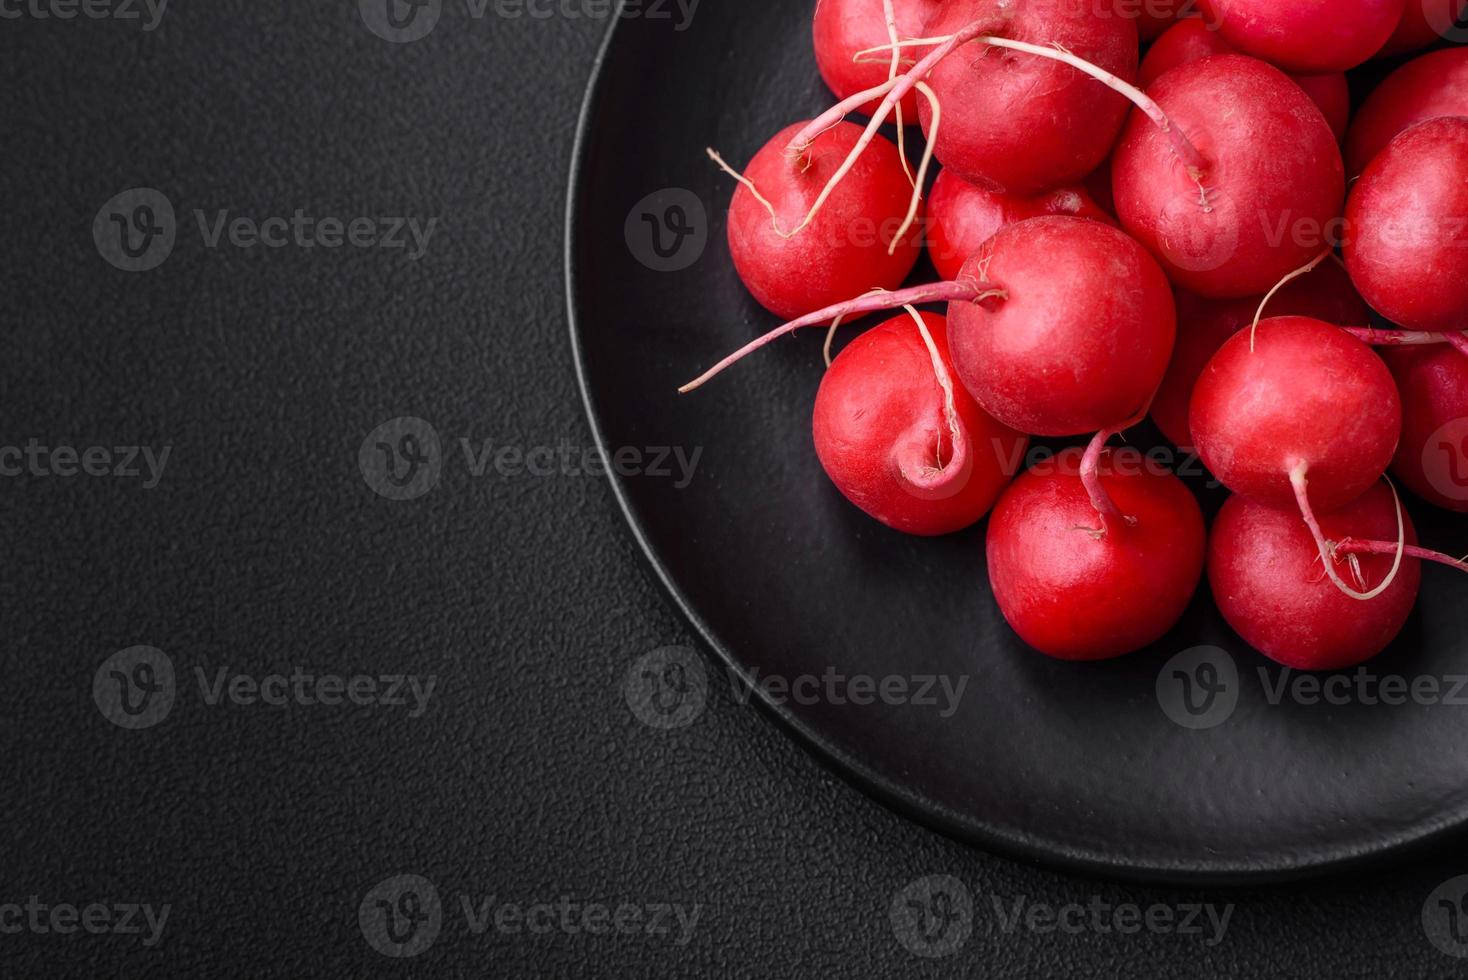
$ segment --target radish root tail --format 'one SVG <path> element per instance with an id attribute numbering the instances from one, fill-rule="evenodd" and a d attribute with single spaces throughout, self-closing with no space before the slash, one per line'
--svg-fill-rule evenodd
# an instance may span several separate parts
<path id="1" fill-rule="evenodd" d="M 1333 250 L 1328 247 L 1306 264 L 1288 273 L 1265 294 L 1257 310 L 1251 326 L 1250 339 L 1250 353 L 1255 351 L 1255 340 L 1259 324 L 1269 303 L 1280 290 L 1290 282 L 1311 272 L 1333 254 Z"/>
<path id="2" fill-rule="evenodd" d="M 1315 542 L 1326 573 L 1337 588 L 1344 594 L 1359 601 L 1370 601 L 1385 592 L 1397 578 L 1407 553 L 1405 519 L 1403 508 L 1395 486 L 1390 483 L 1396 506 L 1398 527 L 1398 542 L 1389 546 L 1395 558 L 1391 571 L 1377 588 L 1367 591 L 1360 591 L 1349 586 L 1336 571 L 1335 564 L 1341 555 L 1338 544 L 1327 539 L 1314 513 L 1308 497 L 1308 463 L 1301 461 L 1291 469 L 1289 476 L 1301 514 Z"/>

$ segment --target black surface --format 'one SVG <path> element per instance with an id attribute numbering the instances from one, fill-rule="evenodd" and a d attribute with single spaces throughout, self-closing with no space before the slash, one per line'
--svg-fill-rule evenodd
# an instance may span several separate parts
<path id="1" fill-rule="evenodd" d="M 0 975 L 21 977 L 798 976 L 1451 977 L 1464 971 L 1427 942 L 1419 917 L 1432 888 L 1468 866 L 1453 849 L 1370 875 L 1284 888 L 1210 891 L 1141 888 L 1029 868 L 947 840 L 871 803 L 717 683 L 693 725 L 662 733 L 638 723 L 623 698 L 624 674 L 648 650 L 693 639 L 647 570 L 604 482 L 584 477 L 470 476 L 457 456 L 434 491 L 414 502 L 388 502 L 365 485 L 356 454 L 378 423 L 409 413 L 431 420 L 440 434 L 519 446 L 590 444 L 566 341 L 560 265 L 564 179 L 576 110 L 605 21 L 471 19 L 454 3 L 429 38 L 391 46 L 365 32 L 353 5 L 216 1 L 171 7 L 155 33 L 108 21 L 0 21 L 6 217 L 2 444 L 173 445 L 164 479 L 150 492 L 127 480 L 10 478 L 0 482 L 5 694 L 0 901 L 171 903 L 162 943 L 147 949 L 133 936 L 0 934 Z M 91 239 L 92 218 L 112 195 L 139 184 L 164 190 L 178 210 L 441 215 L 441 230 L 421 262 L 369 252 L 207 250 L 191 230 L 157 271 L 128 275 L 105 264 Z M 358 931 L 357 907 L 373 884 L 406 871 L 430 877 L 451 903 L 461 892 L 508 901 L 701 902 L 705 909 L 688 945 L 637 937 L 471 935 L 457 916 L 425 954 L 408 961 L 380 957 Z M 417 721 L 387 709 L 206 707 L 193 688 L 192 668 L 230 666 L 256 675 L 300 665 L 321 672 L 438 674 L 440 694 Z M 987 896 L 1049 902 L 1236 902 L 1227 938 L 1215 948 L 1192 936 L 1006 933 L 994 924 Z M 887 908 L 907 882 L 935 872 L 957 875 L 982 902 L 972 938 L 951 960 L 918 960 L 895 941 Z M 123 732 L 92 703 L 93 672 L 114 652 L 137 643 L 164 649 L 188 685 L 162 724 Z"/>
<path id="2" fill-rule="evenodd" d="M 791 119 L 810 118 L 828 99 L 806 56 L 805 10 L 787 3 L 755 18 L 746 7 L 712 6 L 680 37 L 632 21 L 612 39 L 589 111 L 570 222 L 572 297 L 589 401 L 607 446 L 669 445 L 705 451 L 690 485 L 633 476 L 618 480 L 631 516 L 672 588 L 720 653 L 749 677 L 800 677 L 947 678 L 958 695 L 947 709 L 895 699 L 863 705 L 845 697 L 779 698 L 779 714 L 860 782 L 935 825 L 978 843 L 1076 868 L 1172 882 L 1265 880 L 1341 868 L 1440 833 L 1468 818 L 1468 734 L 1461 713 L 1431 705 L 1270 703 L 1268 690 L 1291 675 L 1252 651 L 1228 628 L 1204 588 L 1178 626 L 1148 650 L 1103 664 L 1064 664 L 1036 655 L 1008 628 L 988 591 L 981 527 L 936 542 L 880 528 L 841 498 L 825 478 L 810 444 L 811 407 L 820 375 L 821 330 L 781 342 L 686 397 L 676 387 L 727 352 L 780 323 L 747 296 L 729 260 L 722 207 L 732 184 L 696 151 L 706 141 L 742 161 Z M 1468 593 L 1455 575 L 1430 571 L 1410 626 L 1368 669 L 1375 674 L 1447 676 L 1464 661 Z M 707 203 L 710 247 L 690 269 L 669 272 L 621 239 L 624 220 L 644 194 L 670 184 Z M 1161 708 L 1158 697 L 1179 692 L 1173 658 L 1203 645 L 1225 651 L 1235 673 L 1226 695 L 1238 704 L 1224 723 L 1201 731 L 1177 725 Z M 1451 552 L 1468 548 L 1468 523 L 1425 504 L 1413 512 L 1422 537 Z M 1190 456 L 1181 462 L 1211 514 L 1225 497 Z M 1144 452 L 1169 447 L 1149 426 L 1128 438 Z M 919 268 L 910 284 L 934 280 L 931 268 Z"/>

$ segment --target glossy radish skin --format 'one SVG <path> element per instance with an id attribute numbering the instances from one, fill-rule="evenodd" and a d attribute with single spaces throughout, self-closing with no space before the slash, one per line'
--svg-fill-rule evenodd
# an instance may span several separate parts
<path id="1" fill-rule="evenodd" d="M 1263 295 L 1231 300 L 1211 300 L 1177 289 L 1178 339 L 1168 371 L 1150 410 L 1154 421 L 1168 439 L 1184 451 L 1193 447 L 1188 418 L 1193 388 L 1207 363 L 1230 337 L 1252 324 Z M 1344 271 L 1335 263 L 1326 263 L 1304 276 L 1288 283 L 1271 298 L 1266 312 L 1273 316 L 1305 316 L 1341 326 L 1358 326 L 1368 323 L 1369 312 Z"/>
<path id="2" fill-rule="evenodd" d="M 1128 109 L 1125 98 L 1069 66 L 1022 52 L 990 48 L 980 42 L 970 42 L 939 63 L 927 78 L 942 107 L 941 123 L 934 147 L 937 159 L 958 176 L 989 189 L 1024 195 L 1078 182 L 1098 166 L 1109 151 Z M 1007 16 L 1007 26 L 995 32 L 1002 37 L 1042 45 L 1055 44 L 1129 82 L 1135 79 L 1139 51 L 1135 19 L 1055 0 L 1014 3 L 1009 0 L 949 0 L 925 29 L 929 36 L 949 35 L 976 21 Z M 932 113 L 925 101 L 918 106 L 925 134 L 931 134 Z"/>
<path id="3" fill-rule="evenodd" d="M 940 278 L 947 280 L 956 279 L 965 261 L 986 241 L 1004 227 L 1030 218 L 1048 215 L 1065 215 L 1092 219 L 1115 225 L 1114 219 L 1097 205 L 1083 186 L 1072 186 L 1026 197 L 999 193 L 978 188 L 946 169 L 940 172 L 928 196 L 929 234 L 929 252 Z"/>
<path id="4" fill-rule="evenodd" d="M 1145 87 L 1172 68 L 1218 54 L 1240 53 L 1202 19 L 1189 17 L 1174 24 L 1154 43 L 1143 60 L 1139 72 L 1139 84 Z M 1350 94 L 1347 80 L 1342 72 L 1317 75 L 1288 74 L 1321 110 L 1338 141 L 1344 138 L 1350 117 Z"/>
<path id="5" fill-rule="evenodd" d="M 1347 176 L 1358 176 L 1377 154 L 1401 132 L 1417 123 L 1441 116 L 1468 116 L 1468 48 L 1458 47 L 1430 53 L 1409 61 L 1386 78 L 1362 104 L 1352 121 L 1346 144 Z"/>
<path id="6" fill-rule="evenodd" d="M 776 232 L 770 213 L 742 183 L 735 190 L 729 212 L 728 240 L 735 268 L 748 289 L 763 306 L 787 320 L 878 287 L 895 290 L 910 272 L 921 252 L 920 235 L 914 231 L 905 237 L 892 256 L 887 250 L 908 209 L 912 190 L 893 143 L 878 136 L 808 226 L 789 239 Z M 808 160 L 793 158 L 784 149 L 801 124 L 792 125 L 769 141 L 752 160 L 744 174 L 775 209 L 781 231 L 797 229 L 831 176 L 862 134 L 862 127 L 843 122 L 817 138 L 808 151 Z"/>
<path id="7" fill-rule="evenodd" d="M 1208 363 L 1194 388 L 1190 411 L 1190 430 L 1204 464 L 1232 491 L 1292 512 L 1297 507 L 1289 472 L 1302 462 L 1308 464 L 1309 498 L 1317 513 L 1328 513 L 1357 498 L 1381 478 L 1394 456 L 1402 429 L 1401 402 L 1389 370 L 1371 348 L 1337 327 L 1307 317 L 1289 316 L 1262 320 L 1250 351 L 1251 331 L 1237 332 Z"/>
<path id="8" fill-rule="evenodd" d="M 813 40 L 817 66 L 828 87 L 841 100 L 882 84 L 889 78 L 890 63 L 880 56 L 866 55 L 861 62 L 855 61 L 856 53 L 890 43 L 883 0 L 818 0 L 813 18 Z M 926 22 L 941 5 L 941 0 L 893 0 L 899 38 L 923 37 Z M 918 96 L 914 92 L 901 101 L 904 123 L 916 126 Z M 876 99 L 862 110 L 870 114 L 881 100 Z M 900 74 L 907 66 L 899 66 Z"/>
<path id="9" fill-rule="evenodd" d="M 1059 216 L 1035 218 L 1007 227 L 984 243 L 965 265 L 960 275 L 1006 290 L 1005 299 L 951 303 L 949 309 L 950 341 L 956 370 L 966 387 L 989 413 L 1019 431 L 1050 437 L 1091 433 L 1123 421 L 1143 409 L 1163 377 L 1175 339 L 1175 306 L 1165 275 L 1147 252 L 1121 231 L 1093 220 Z"/>
<path id="10" fill-rule="evenodd" d="M 1344 194 L 1343 165 L 1335 138 L 1317 106 L 1282 72 L 1258 60 L 1237 55 L 1217 55 L 1166 72 L 1147 90 L 1209 163 L 1202 179 L 1209 209 L 1200 202 L 1200 188 L 1177 157 L 1171 139 L 1141 112 L 1133 113 L 1113 154 L 1113 188 L 1121 225 L 1157 256 L 1175 284 L 1214 299 L 1261 294 L 1321 252 L 1324 236 L 1339 215 Z"/>
<path id="11" fill-rule="evenodd" d="M 955 405 L 968 446 L 957 471 L 940 476 L 933 472 L 953 465 L 956 455 L 946 414 L 944 394 L 937 380 L 930 353 L 911 317 L 905 314 L 867 331 L 851 342 L 833 362 L 820 384 L 814 409 L 813 432 L 816 452 L 830 479 L 852 503 L 887 526 L 914 535 L 944 535 L 972 525 L 989 511 L 1024 456 L 1028 439 L 992 419 L 955 382 Z M 922 316 L 943 359 L 948 364 L 945 319 L 925 312 Z"/>
<path id="12" fill-rule="evenodd" d="M 1248 644 L 1279 663 L 1299 670 L 1331 670 L 1352 667 L 1377 655 L 1400 633 L 1417 599 L 1422 574 L 1419 560 L 1405 559 L 1391 585 L 1378 597 L 1363 601 L 1346 596 L 1323 574 L 1318 548 L 1297 510 L 1277 508 L 1236 495 L 1227 501 L 1213 524 L 1208 554 L 1208 573 L 1215 601 L 1228 623 Z M 1390 489 L 1380 481 L 1357 499 L 1319 520 L 1328 539 L 1338 541 L 1349 537 L 1396 541 L 1398 536 L 1396 503 Z M 1393 567 L 1393 555 L 1358 555 L 1364 592 L 1384 582 Z M 1414 529 L 1404 513 L 1408 545 L 1417 543 Z M 1344 560 L 1338 570 L 1348 582 L 1354 578 Z"/>
<path id="13" fill-rule="evenodd" d="M 1396 380 L 1403 404 L 1403 431 L 1401 443 L 1392 465 L 1392 473 L 1418 496 L 1442 508 L 1468 514 L 1468 356 L 1446 344 L 1420 347 L 1384 349 L 1381 353 Z"/>
<path id="14" fill-rule="evenodd" d="M 1468 117 L 1442 117 L 1418 124 L 1398 135 L 1370 164 L 1352 190 L 1346 213 L 1348 232 L 1342 248 L 1347 267 L 1362 297 L 1383 316 L 1410 330 L 1462 330 L 1468 327 Z"/>
<path id="15" fill-rule="evenodd" d="M 1107 451 L 1101 462 L 1101 483 L 1123 513 L 1136 518 L 1136 523 L 1099 536 L 1085 529 L 1098 527 L 1098 515 L 1078 476 L 1081 449 L 1068 449 L 1021 475 L 1001 498 L 990 519 L 986 549 L 991 584 L 997 603 L 1009 624 L 1027 644 L 1052 657 L 1067 660 L 1099 660 L 1134 652 L 1160 639 L 1177 623 L 1194 595 L 1203 571 L 1206 531 L 1199 507 L 1191 491 L 1175 476 L 1153 470 L 1135 450 Z"/>
<path id="16" fill-rule="evenodd" d="M 1236 49 L 1291 71 L 1314 74 L 1342 71 L 1366 62 L 1385 44 L 1402 18 L 1405 0 L 1199 0 L 1205 18 Z"/>
<path id="17" fill-rule="evenodd" d="M 1421 49 L 1438 42 L 1450 34 L 1453 26 L 1468 8 L 1468 0 L 1407 0 L 1402 18 L 1386 44 L 1377 52 L 1376 57 L 1389 57 Z"/>

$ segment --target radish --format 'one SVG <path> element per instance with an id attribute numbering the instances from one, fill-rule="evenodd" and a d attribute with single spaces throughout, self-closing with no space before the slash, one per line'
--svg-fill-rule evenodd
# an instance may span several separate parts
<path id="1" fill-rule="evenodd" d="M 1175 339 L 1175 305 L 1165 276 L 1150 255 L 1123 232 L 1099 222 L 1078 217 L 1038 217 L 1007 227 L 984 243 L 969 259 L 959 276 L 1005 292 L 982 302 L 954 302 L 949 311 L 949 341 L 957 374 L 986 411 L 1012 428 L 1035 435 L 1066 436 L 1094 432 L 1129 417 L 1147 404 L 1164 375 Z"/>
<path id="2" fill-rule="evenodd" d="M 1199 506 L 1189 489 L 1173 475 L 1151 470 L 1135 449 L 1101 453 L 1097 472 L 1106 492 L 1129 520 L 1107 533 L 1091 530 L 1097 522 L 1096 508 L 1079 474 L 1083 458 L 1081 449 L 1072 448 L 1022 474 L 1003 495 L 990 518 L 986 546 L 989 574 L 994 596 L 1006 620 L 1026 643 L 1049 656 L 1066 660 L 1097 660 L 1126 654 L 1159 640 L 1177 623 L 1196 591 L 1204 565 L 1205 529 Z"/>
<path id="3" fill-rule="evenodd" d="M 1327 577 L 1316 541 L 1297 513 L 1235 495 L 1226 502 L 1214 522 L 1208 552 L 1208 572 L 1214 598 L 1226 621 L 1248 644 L 1279 663 L 1301 670 L 1328 670 L 1352 667 L 1378 654 L 1398 635 L 1412 610 L 1419 591 L 1421 568 L 1416 560 L 1403 560 L 1394 572 L 1396 554 L 1353 553 L 1338 546 L 1331 553 L 1332 572 L 1345 574 L 1364 595 L 1385 585 L 1383 592 L 1366 601 L 1346 595 Z M 1397 540 L 1399 519 L 1407 547 L 1416 543 L 1415 531 L 1388 487 L 1378 482 L 1360 497 L 1319 520 L 1323 535 L 1336 540 L 1354 536 Z"/>
<path id="4" fill-rule="evenodd" d="M 1165 131 L 1151 114 L 1132 114 L 1112 158 L 1116 210 L 1124 228 L 1156 254 L 1175 284 L 1215 299 L 1260 294 L 1319 252 L 1327 230 L 1339 214 L 1345 192 L 1340 150 L 1320 110 L 1285 74 L 1261 61 L 1238 55 L 1216 55 L 1164 73 L 1147 92 L 1158 114 L 1173 127 Z"/>
<path id="5" fill-rule="evenodd" d="M 895 41 L 900 37 L 921 37 L 926 23 L 941 6 L 941 0 L 892 0 L 895 25 L 890 31 L 882 0 L 818 0 L 813 18 L 813 41 L 817 66 L 828 87 L 842 100 L 885 82 L 892 69 L 890 64 L 874 57 L 858 58 L 858 52 Z M 901 101 L 901 114 L 906 123 L 917 124 L 918 101 L 916 94 L 910 94 Z M 881 103 L 880 96 L 861 106 L 860 111 L 870 113 Z"/>
<path id="6" fill-rule="evenodd" d="M 942 129 L 933 140 L 936 158 L 959 176 L 991 189 L 1027 195 L 1083 179 L 1104 160 L 1125 118 L 1126 101 L 1066 65 L 1016 52 L 987 50 L 982 43 L 968 43 L 935 65 L 926 79 L 947 114 Z M 924 30 L 929 37 L 953 35 L 976 23 L 990 23 L 1001 38 L 1059 47 L 1129 83 L 1135 76 L 1139 51 L 1135 20 L 1082 5 L 1072 8 L 1053 2 L 1009 4 L 1003 0 L 948 0 Z M 932 109 L 925 104 L 918 108 L 925 133 L 931 136 Z"/>
<path id="7" fill-rule="evenodd" d="M 1308 317 L 1289 316 L 1263 320 L 1255 332 L 1236 333 L 1208 363 L 1194 388 L 1190 411 L 1190 431 L 1204 463 L 1228 489 L 1278 508 L 1297 503 L 1325 514 L 1353 501 L 1381 478 L 1395 454 L 1402 427 L 1401 402 L 1389 371 L 1371 348 L 1341 329 Z M 1308 482 L 1310 500 L 1301 499 L 1300 488 Z"/>
<path id="8" fill-rule="evenodd" d="M 862 127 L 843 122 L 819 135 L 799 157 L 787 154 L 785 148 L 800 125 L 793 125 L 774 137 L 756 155 L 742 176 L 731 169 L 711 150 L 709 154 L 739 180 L 728 213 L 728 241 L 735 268 L 748 289 L 763 306 L 785 319 L 871 288 L 895 289 L 906 277 L 922 252 L 919 236 L 901 231 L 913 190 L 895 146 L 879 136 L 817 209 L 831 177 L 863 135 Z"/>
<path id="9" fill-rule="evenodd" d="M 1140 40 L 1143 44 L 1153 43 L 1183 16 L 1192 17 L 1192 0 L 1140 0 L 1137 21 Z M 1117 0 L 1117 8 L 1125 15 L 1138 0 Z"/>
<path id="10" fill-rule="evenodd" d="M 1202 19 L 1190 18 L 1177 22 L 1154 43 L 1143 60 L 1139 72 L 1139 84 L 1146 88 L 1169 69 L 1214 55 L 1239 53 L 1216 30 L 1210 28 Z M 1338 141 L 1344 138 L 1350 118 L 1351 105 L 1349 88 L 1344 73 L 1336 72 L 1316 75 L 1288 74 L 1320 108 Z"/>
<path id="11" fill-rule="evenodd" d="M 1359 175 L 1377 154 L 1404 130 L 1417 123 L 1441 116 L 1468 116 L 1468 48 L 1451 48 L 1424 55 L 1405 64 L 1382 81 L 1361 106 L 1353 120 L 1347 137 L 1346 156 L 1348 177 Z"/>
<path id="12" fill-rule="evenodd" d="M 1411 330 L 1461 330 L 1468 322 L 1468 118 L 1453 116 L 1427 120 L 1402 132 L 1374 158 L 1352 190 L 1346 211 L 1348 234 L 1342 248 L 1347 267 L 1362 297 L 1383 316 Z"/>
<path id="13" fill-rule="evenodd" d="M 1030 197 L 1003 194 L 978 188 L 946 169 L 940 172 L 928 196 L 929 254 L 940 276 L 945 279 L 956 279 L 964 263 L 985 241 L 1002 228 L 1029 218 L 1047 215 L 1071 215 L 1116 224 L 1112 217 L 1096 205 L 1084 187 L 1074 186 L 1046 192 Z"/>
<path id="14" fill-rule="evenodd" d="M 1402 19 L 1384 46 L 1377 52 L 1376 57 L 1388 57 L 1415 51 L 1436 43 L 1454 33 L 1456 24 L 1468 10 L 1468 0 L 1407 0 Z"/>
<path id="15" fill-rule="evenodd" d="M 990 418 L 952 378 L 943 316 L 911 310 L 911 315 L 892 319 L 863 333 L 841 352 L 823 378 L 815 403 L 813 429 L 816 452 L 829 478 L 851 502 L 887 526 L 914 535 L 943 535 L 973 525 L 989 511 L 1012 475 L 1028 444 L 1027 438 Z"/>
<path id="16" fill-rule="evenodd" d="M 1164 435 L 1182 450 L 1193 448 L 1188 419 L 1189 405 L 1195 383 L 1210 359 L 1230 337 L 1253 323 L 1264 297 L 1258 296 L 1232 300 L 1211 300 L 1177 289 L 1178 339 L 1169 368 L 1152 406 L 1152 418 Z M 1291 315 L 1311 317 L 1332 324 L 1345 325 L 1366 323 L 1370 314 L 1342 268 L 1332 262 L 1284 285 L 1269 303 L 1270 315 Z"/>
<path id="17" fill-rule="evenodd" d="M 1402 19 L 1404 0 L 1199 0 L 1205 17 L 1234 48 L 1290 71 L 1317 73 L 1343 71 L 1367 61 L 1384 45 Z"/>
<path id="18" fill-rule="evenodd" d="M 1391 471 L 1414 493 L 1437 506 L 1468 514 L 1468 354 L 1440 345 L 1432 347 L 1400 348 L 1381 352 L 1396 380 L 1403 404 L 1403 435 Z"/>

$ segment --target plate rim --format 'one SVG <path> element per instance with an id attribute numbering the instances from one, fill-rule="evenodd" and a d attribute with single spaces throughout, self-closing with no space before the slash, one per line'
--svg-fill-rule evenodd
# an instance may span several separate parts
<path id="1" fill-rule="evenodd" d="M 634 510 L 622 477 L 608 470 L 606 476 L 621 515 L 643 556 L 678 611 L 718 659 L 754 697 L 750 700 L 795 738 L 795 742 L 821 766 L 897 815 L 964 845 L 1053 870 L 1150 885 L 1181 886 L 1248 886 L 1289 883 L 1344 873 L 1381 869 L 1392 861 L 1416 858 L 1465 830 L 1468 812 L 1440 814 L 1434 820 L 1414 822 L 1408 831 L 1380 837 L 1368 844 L 1293 852 L 1300 858 L 1291 862 L 1272 855 L 1251 861 L 1180 859 L 1164 861 L 1141 861 L 1028 833 L 1013 833 L 966 815 L 887 778 L 810 727 L 784 705 L 775 702 L 691 604 L 650 541 Z M 566 317 L 574 370 L 583 410 L 599 453 L 607 454 L 608 445 L 592 395 L 581 338 L 578 297 L 575 284 L 577 225 L 589 132 L 609 54 L 623 28 L 625 0 L 615 0 L 608 27 L 594 57 L 577 117 L 567 180 L 562 249 Z"/>

